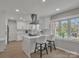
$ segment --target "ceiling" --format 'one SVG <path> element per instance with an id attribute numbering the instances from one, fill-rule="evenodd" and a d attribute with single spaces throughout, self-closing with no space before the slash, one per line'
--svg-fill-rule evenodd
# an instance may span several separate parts
<path id="1" fill-rule="evenodd" d="M 79 7 L 78 4 L 79 6 L 79 0 L 46 0 L 46 2 L 42 2 L 42 0 L 0 0 L 0 10 L 3 11 L 4 11 L 11 15 L 15 15 L 16 14 L 17 15 L 24 16 L 28 15 L 32 13 L 36 13 L 40 16 L 44 16 L 53 15 L 57 13 L 58 13 L 68 10 Z M 17 12 L 14 10 L 18 9 L 21 11 L 19 13 L 15 13 Z M 60 8 L 60 11 L 56 11 L 56 8 Z"/>

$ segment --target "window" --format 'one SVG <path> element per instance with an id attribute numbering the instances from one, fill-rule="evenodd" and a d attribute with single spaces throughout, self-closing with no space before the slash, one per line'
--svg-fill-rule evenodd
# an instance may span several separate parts
<path id="1" fill-rule="evenodd" d="M 70 27 L 71 31 L 71 36 L 74 37 L 78 37 L 79 31 L 79 18 L 75 18 L 71 19 L 71 29 Z"/>
<path id="2" fill-rule="evenodd" d="M 55 30 L 55 36 L 65 38 L 70 37 L 74 38 L 72 37 L 77 38 L 79 37 L 79 18 L 77 17 L 75 18 L 68 19 L 66 20 L 58 21 L 54 24 L 56 25 Z"/>

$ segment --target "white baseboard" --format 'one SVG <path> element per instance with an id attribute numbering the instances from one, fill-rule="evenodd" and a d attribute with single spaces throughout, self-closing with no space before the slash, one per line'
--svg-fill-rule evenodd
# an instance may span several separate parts
<path id="1" fill-rule="evenodd" d="M 64 51 L 68 53 L 71 53 L 79 56 L 79 53 L 71 51 L 68 50 L 63 48 L 57 47 L 55 48 L 57 48 Z"/>

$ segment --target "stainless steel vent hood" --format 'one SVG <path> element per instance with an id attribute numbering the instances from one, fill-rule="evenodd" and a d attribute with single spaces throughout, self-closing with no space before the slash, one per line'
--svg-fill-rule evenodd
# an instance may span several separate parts
<path id="1" fill-rule="evenodd" d="M 31 14 L 31 16 L 32 22 L 29 24 L 38 24 L 37 15 L 38 14 Z"/>

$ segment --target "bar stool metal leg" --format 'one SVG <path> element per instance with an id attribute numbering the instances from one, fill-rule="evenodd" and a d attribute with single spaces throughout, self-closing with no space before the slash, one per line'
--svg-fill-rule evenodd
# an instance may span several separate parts
<path id="1" fill-rule="evenodd" d="M 50 41 L 50 52 L 52 52 L 52 43 Z"/>
<path id="2" fill-rule="evenodd" d="M 47 44 L 45 42 L 45 48 L 47 55 L 48 53 Z"/>
<path id="3" fill-rule="evenodd" d="M 34 53 L 36 53 L 37 46 L 37 42 L 35 45 L 35 48 Z"/>
<path id="4" fill-rule="evenodd" d="M 42 44 L 40 44 L 40 58 L 42 58 Z"/>
<path id="5" fill-rule="evenodd" d="M 53 40 L 53 45 L 55 50 L 56 50 L 55 43 Z"/>

